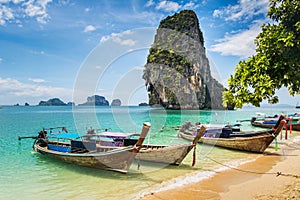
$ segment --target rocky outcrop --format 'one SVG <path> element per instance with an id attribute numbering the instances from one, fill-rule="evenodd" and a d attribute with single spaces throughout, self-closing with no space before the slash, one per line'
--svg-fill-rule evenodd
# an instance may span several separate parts
<path id="1" fill-rule="evenodd" d="M 78 104 L 81 106 L 109 106 L 109 102 L 105 99 L 105 97 L 97 95 L 93 95 L 93 96 L 87 98 L 87 102 L 86 102 L 82 104 Z"/>
<path id="2" fill-rule="evenodd" d="M 75 103 L 73 102 L 69 102 L 68 101 L 67 106 L 75 106 Z"/>
<path id="3" fill-rule="evenodd" d="M 143 102 L 141 103 L 139 103 L 138 106 L 149 106 L 147 103 Z"/>
<path id="4" fill-rule="evenodd" d="M 112 104 L 111 102 L 111 106 L 121 106 L 121 100 L 119 99 L 113 99 Z"/>
<path id="5" fill-rule="evenodd" d="M 38 105 L 41 106 L 64 106 L 67 104 L 65 103 L 58 98 L 52 98 L 54 99 L 50 99 L 47 101 L 40 101 Z"/>
<path id="6" fill-rule="evenodd" d="M 149 98 L 149 105 L 160 105 L 168 109 L 222 109 L 222 93 L 224 89 L 220 83 L 212 77 L 209 62 L 205 51 L 203 34 L 200 30 L 198 20 L 196 14 L 188 9 L 162 20 L 156 33 L 154 42 L 149 52 L 143 75 L 148 92 Z"/>

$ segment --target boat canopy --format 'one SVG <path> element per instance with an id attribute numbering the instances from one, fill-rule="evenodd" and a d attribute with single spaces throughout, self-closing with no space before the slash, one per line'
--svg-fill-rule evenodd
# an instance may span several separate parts
<path id="1" fill-rule="evenodd" d="M 97 136 L 103 137 L 117 139 L 123 139 L 133 136 L 139 136 L 139 134 L 134 133 L 130 133 L 114 132 L 104 132 L 96 135 L 99 135 Z"/>
<path id="2" fill-rule="evenodd" d="M 97 140 L 96 138 L 100 139 L 101 138 L 111 139 L 118 140 L 122 140 L 136 136 L 140 136 L 139 134 L 133 133 L 112 132 L 111 132 L 103 132 L 99 134 L 89 134 L 71 133 L 52 133 L 47 135 L 48 138 L 59 139 L 66 139 L 70 140 L 83 139 L 89 138 L 87 139 L 93 138 Z"/>

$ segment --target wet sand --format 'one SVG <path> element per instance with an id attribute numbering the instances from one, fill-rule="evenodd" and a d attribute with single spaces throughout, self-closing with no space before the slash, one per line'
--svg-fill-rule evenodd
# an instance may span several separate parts
<path id="1" fill-rule="evenodd" d="M 151 194 L 143 197 L 140 199 L 147 200 L 187 199 L 191 200 L 195 199 L 200 200 L 208 199 L 213 200 L 217 199 L 228 200 L 237 199 L 241 200 L 256 199 L 262 200 L 277 199 L 300 199 L 300 143 L 294 143 L 287 146 L 280 146 L 280 150 L 276 152 L 271 149 L 269 149 L 261 156 L 253 162 L 241 165 L 235 169 L 229 169 L 216 174 L 212 177 L 196 183 L 183 186 L 179 188 L 169 190 Z M 278 177 L 277 173 L 282 173 Z"/>

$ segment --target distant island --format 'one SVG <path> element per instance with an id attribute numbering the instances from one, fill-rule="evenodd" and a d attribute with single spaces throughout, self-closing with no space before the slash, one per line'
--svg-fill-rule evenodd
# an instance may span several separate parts
<path id="1" fill-rule="evenodd" d="M 83 103 L 84 104 L 79 104 L 79 106 L 109 106 L 109 102 L 105 99 L 105 97 L 97 95 L 93 95 L 93 96 L 87 98 L 87 102 Z"/>
<path id="2" fill-rule="evenodd" d="M 80 106 L 110 106 L 108 105 L 115 106 L 121 106 L 122 104 L 121 100 L 119 99 L 113 99 L 110 105 L 107 99 L 103 96 L 98 95 L 95 95 L 87 97 L 87 101 L 77 105 Z M 66 103 L 60 99 L 58 98 L 52 98 L 46 101 L 43 100 L 39 102 L 37 106 L 75 106 L 75 104 L 74 102 L 70 102 Z M 138 106 L 149 106 L 149 104 L 144 102 L 140 103 L 139 102 Z M 24 105 L 25 106 L 30 106 L 30 104 L 26 102 Z M 20 104 L 14 104 L 14 106 L 20 106 Z"/>
<path id="3" fill-rule="evenodd" d="M 54 99 L 50 99 L 47 101 L 40 101 L 38 105 L 41 106 L 66 106 L 67 104 L 62 101 L 58 98 L 52 98 Z"/>
<path id="4" fill-rule="evenodd" d="M 121 100 L 119 99 L 114 99 L 111 104 L 111 106 L 121 106 Z"/>
<path id="5" fill-rule="evenodd" d="M 87 98 L 87 102 L 78 105 L 81 106 L 108 106 L 109 104 L 105 97 L 97 95 L 93 95 L 93 96 Z M 38 105 L 39 106 L 75 106 L 75 104 L 74 102 L 70 102 L 66 103 L 61 100 L 58 98 L 53 98 L 46 101 L 40 101 Z"/>
<path id="6" fill-rule="evenodd" d="M 139 103 L 138 107 L 139 106 L 149 106 L 149 104 L 145 103 Z"/>

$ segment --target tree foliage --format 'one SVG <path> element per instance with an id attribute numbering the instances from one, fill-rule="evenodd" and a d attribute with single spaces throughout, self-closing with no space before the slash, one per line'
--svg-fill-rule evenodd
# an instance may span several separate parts
<path id="1" fill-rule="evenodd" d="M 276 90 L 282 87 L 287 87 L 290 95 L 300 94 L 300 0 L 270 0 L 268 16 L 273 22 L 264 24 L 261 32 L 256 38 L 255 43 L 257 47 L 256 50 L 256 54 L 244 61 L 240 61 L 236 67 L 233 74 L 228 80 L 228 89 L 223 94 L 223 102 L 224 106 L 231 104 L 240 109 L 245 104 L 250 103 L 256 106 L 260 106 L 260 104 L 263 100 L 267 100 L 270 103 L 278 103 L 279 99 L 275 94 Z"/>

